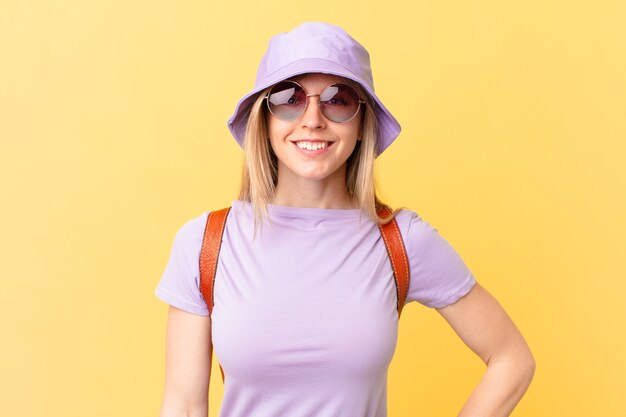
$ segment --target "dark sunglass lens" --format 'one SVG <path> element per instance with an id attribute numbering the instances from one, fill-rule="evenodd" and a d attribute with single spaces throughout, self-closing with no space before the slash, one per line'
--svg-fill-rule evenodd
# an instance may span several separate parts
<path id="1" fill-rule="evenodd" d="M 278 118 L 284 120 L 293 120 L 302 114 L 306 106 L 306 94 L 299 85 L 292 82 L 282 82 L 274 86 L 270 92 L 268 98 L 268 106 L 272 114 Z"/>
<path id="2" fill-rule="evenodd" d="M 351 119 L 357 112 L 359 108 L 359 97 L 356 91 L 350 86 L 343 84 L 334 84 L 326 88 L 320 97 L 320 101 L 322 104 L 322 110 L 327 118 L 335 122 L 342 122 Z"/>

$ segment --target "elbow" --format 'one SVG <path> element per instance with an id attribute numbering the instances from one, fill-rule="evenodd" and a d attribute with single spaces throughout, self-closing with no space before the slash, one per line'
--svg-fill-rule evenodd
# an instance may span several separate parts
<path id="1" fill-rule="evenodd" d="M 528 383 L 530 384 L 535 374 L 536 368 L 536 361 L 532 353 L 529 350 L 527 357 L 525 361 L 525 366 L 527 375 Z"/>
<path id="2" fill-rule="evenodd" d="M 524 352 L 519 353 L 511 358 L 511 362 L 513 374 L 516 375 L 521 385 L 527 388 L 530 384 L 535 375 L 536 369 L 536 361 L 531 351 L 526 349 Z"/>
<path id="3" fill-rule="evenodd" d="M 495 356 L 490 357 L 486 362 L 487 368 L 492 367 L 499 368 L 503 366 L 508 369 L 507 373 L 518 381 L 520 385 L 528 387 L 534 377 L 536 370 L 536 360 L 527 345 L 522 349 L 516 349 L 512 351 Z"/>
<path id="4" fill-rule="evenodd" d="M 160 412 L 159 417 L 206 417 L 208 413 L 208 404 L 191 405 L 186 403 L 177 403 L 170 401 L 165 401 L 162 406 Z"/>
<path id="5" fill-rule="evenodd" d="M 514 389 L 516 396 L 520 397 L 524 395 L 533 380 L 536 369 L 536 362 L 531 352 L 527 353 L 518 355 L 516 358 L 515 363 L 511 363 L 511 367 L 509 369 L 509 374 L 512 383 L 515 388 Z"/>
<path id="6" fill-rule="evenodd" d="M 523 347 L 517 356 L 517 360 L 522 371 L 526 376 L 528 383 L 533 379 L 536 369 L 536 361 L 534 356 L 528 345 L 524 342 Z"/>

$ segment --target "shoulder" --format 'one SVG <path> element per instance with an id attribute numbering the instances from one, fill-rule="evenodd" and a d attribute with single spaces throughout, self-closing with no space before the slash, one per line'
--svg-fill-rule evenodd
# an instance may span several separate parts
<path id="1" fill-rule="evenodd" d="M 461 256 L 447 239 L 439 233 L 438 229 L 432 225 L 413 210 L 403 209 L 396 216 L 409 259 L 411 280 L 406 302 L 417 301 L 429 307 L 441 307 L 451 304 L 470 290 L 475 282 L 475 278 Z"/>
<path id="2" fill-rule="evenodd" d="M 413 237 L 413 235 L 423 233 L 427 225 L 430 225 L 415 211 L 407 208 L 403 208 L 396 214 L 395 219 L 402 235 L 405 240 Z"/>
<path id="3" fill-rule="evenodd" d="M 414 262 L 423 261 L 425 257 L 428 261 L 432 261 L 433 256 L 450 260 L 450 255 L 453 255 L 454 250 L 451 245 L 444 236 L 442 236 L 437 228 L 414 211 L 409 209 L 403 209 L 396 214 L 396 218 L 404 243 L 409 254 Z"/>
<path id="4" fill-rule="evenodd" d="M 181 246 L 196 246 L 201 244 L 203 237 L 207 219 L 210 212 L 208 211 L 197 216 L 187 220 L 180 226 L 175 235 L 175 242 Z"/>
<path id="5" fill-rule="evenodd" d="M 426 220 L 415 211 L 407 208 L 402 208 L 395 217 L 406 245 L 407 243 L 415 245 L 423 244 L 429 241 L 442 239 L 442 237 L 439 233 L 438 229 Z"/>
<path id="6" fill-rule="evenodd" d="M 188 312 L 205 316 L 209 314 L 199 288 L 199 256 L 201 249 L 204 227 L 209 212 L 205 212 L 186 221 L 179 227 L 175 235 L 169 259 L 160 281 L 155 291 L 157 297 L 171 305 Z"/>

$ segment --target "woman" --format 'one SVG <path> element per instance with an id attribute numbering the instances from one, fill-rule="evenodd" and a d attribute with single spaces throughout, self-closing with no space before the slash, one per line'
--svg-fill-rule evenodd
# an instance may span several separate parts
<path id="1" fill-rule="evenodd" d="M 167 330 L 166 381 L 161 417 L 207 415 L 207 399 L 213 346 L 225 376 L 225 388 L 220 417 L 386 416 L 387 370 L 395 350 L 401 298 L 378 225 L 395 222 L 404 242 L 410 275 L 405 302 L 417 301 L 438 311 L 468 346 L 486 363 L 488 369 L 459 416 L 508 416 L 530 384 L 534 371 L 534 359 L 520 332 L 494 298 L 480 286 L 455 250 L 438 234 L 437 230 L 411 210 L 401 209 L 382 217 L 374 185 L 374 161 L 400 133 L 399 125 L 374 92 L 368 52 L 340 27 L 322 23 L 304 23 L 290 32 L 273 37 L 258 70 L 255 88 L 239 102 L 228 126 L 246 153 L 240 198 L 234 201 L 225 224 L 212 297 L 208 304 L 199 289 L 199 258 L 208 212 L 187 222 L 177 233 L 168 265 L 155 294 L 170 305 Z"/>

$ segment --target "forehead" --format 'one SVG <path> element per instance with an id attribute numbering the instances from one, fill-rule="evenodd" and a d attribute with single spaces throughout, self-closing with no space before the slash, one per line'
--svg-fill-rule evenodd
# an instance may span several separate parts
<path id="1" fill-rule="evenodd" d="M 299 83 L 304 86 L 307 84 L 314 85 L 318 84 L 326 86 L 326 85 L 338 83 L 346 83 L 347 79 L 343 77 L 331 74 L 317 73 L 308 73 L 295 76 L 290 79 L 295 81 Z"/>

